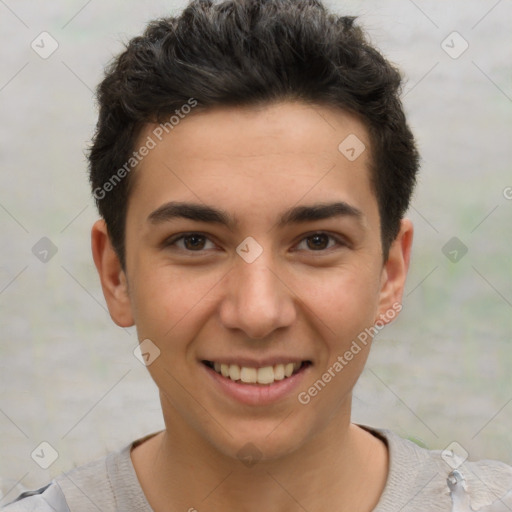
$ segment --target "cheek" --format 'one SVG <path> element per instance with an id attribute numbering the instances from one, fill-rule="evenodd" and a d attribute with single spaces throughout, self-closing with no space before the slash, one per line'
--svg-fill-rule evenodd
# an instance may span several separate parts
<path id="1" fill-rule="evenodd" d="M 222 278 L 222 274 L 181 272 L 179 268 L 174 268 L 148 264 L 146 269 L 136 274 L 138 278 L 133 290 L 132 299 L 135 320 L 140 337 L 152 339 L 159 344 L 169 345 L 171 340 L 190 338 L 194 329 L 198 329 L 205 321 L 216 287 Z M 174 340 L 172 346 L 176 344 Z"/>
<path id="2" fill-rule="evenodd" d="M 331 333 L 331 337 L 338 339 L 346 339 L 347 336 L 356 335 L 364 328 L 372 325 L 377 311 L 379 300 L 379 280 L 376 274 L 357 266 L 350 268 L 331 269 L 323 275 L 319 274 L 301 279 L 304 301 Z"/>

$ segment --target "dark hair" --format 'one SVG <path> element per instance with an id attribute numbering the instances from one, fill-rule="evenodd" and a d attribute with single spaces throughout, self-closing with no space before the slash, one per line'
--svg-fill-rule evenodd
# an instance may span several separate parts
<path id="1" fill-rule="evenodd" d="M 341 17 L 331 13 L 318 0 L 226 0 L 220 3 L 209 0 L 193 0 L 180 15 L 151 22 L 142 36 L 131 39 L 126 48 L 107 68 L 105 78 L 98 87 L 99 119 L 89 156 L 91 185 L 100 214 L 105 220 L 114 247 L 124 268 L 125 264 L 124 243 L 127 206 L 133 177 L 129 172 L 137 163 L 134 157 L 135 144 L 143 126 L 150 122 L 163 122 L 193 101 L 198 111 L 216 106 L 249 106 L 289 100 L 336 107 L 358 115 L 368 129 L 371 146 L 371 181 L 379 207 L 383 254 L 386 261 L 391 242 L 397 237 L 401 219 L 406 212 L 415 183 L 419 160 L 413 136 L 407 124 L 399 96 L 401 89 L 401 74 L 368 42 L 362 30 L 354 23 L 355 17 Z"/>

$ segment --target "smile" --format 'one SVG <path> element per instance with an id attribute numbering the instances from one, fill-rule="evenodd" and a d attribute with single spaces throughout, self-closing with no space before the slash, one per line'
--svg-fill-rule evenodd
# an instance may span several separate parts
<path id="1" fill-rule="evenodd" d="M 305 366 L 312 364 L 308 361 L 282 364 L 276 364 L 272 366 L 266 366 L 257 368 L 253 367 L 240 366 L 236 364 L 229 364 L 204 360 L 203 363 L 217 373 L 235 382 L 240 382 L 246 384 L 270 385 L 277 381 L 285 380 L 298 372 Z"/>

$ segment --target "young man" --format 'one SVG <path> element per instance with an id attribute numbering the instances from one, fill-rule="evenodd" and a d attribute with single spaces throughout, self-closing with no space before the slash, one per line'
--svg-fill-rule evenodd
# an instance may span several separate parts
<path id="1" fill-rule="evenodd" d="M 351 424 L 351 392 L 363 369 L 375 331 L 399 314 L 414 230 L 405 216 L 418 168 L 418 155 L 399 100 L 400 75 L 366 40 L 353 19 L 329 14 L 317 0 L 228 0 L 222 3 L 196 0 L 178 17 L 153 22 L 113 63 L 99 89 L 100 117 L 90 156 L 91 184 L 102 218 L 92 228 L 92 251 L 110 313 L 120 327 L 136 325 L 142 355 L 159 390 L 166 429 L 133 443 L 118 452 L 59 476 L 46 487 L 22 497 L 5 510 L 72 511 L 268 511 L 279 512 L 340 510 L 366 512 L 475 510 L 483 506 L 501 507 L 499 500 L 512 488 L 512 468 L 498 462 L 463 462 L 418 447 L 386 430 Z"/>

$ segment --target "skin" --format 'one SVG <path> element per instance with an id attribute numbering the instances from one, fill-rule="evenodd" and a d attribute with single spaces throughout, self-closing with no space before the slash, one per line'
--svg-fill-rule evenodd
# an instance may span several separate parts
<path id="1" fill-rule="evenodd" d="M 270 405 L 243 405 L 219 392 L 210 382 L 200 361 L 236 356 L 289 355 L 313 362 L 299 391 L 305 391 L 337 360 L 364 329 L 372 325 L 401 301 L 414 230 L 406 218 L 384 264 L 377 201 L 369 182 L 370 143 L 365 125 L 354 116 L 336 109 L 296 102 L 285 102 L 258 108 L 218 108 L 189 115 L 146 156 L 137 169 L 126 220 L 126 271 L 121 268 L 102 219 L 92 229 L 92 251 L 112 319 L 123 328 L 136 324 L 139 340 L 149 339 L 160 349 L 160 356 L 147 368 L 159 388 L 166 429 L 132 450 L 132 460 L 146 497 L 154 510 L 211 510 L 274 511 L 373 510 L 383 490 L 389 469 L 386 444 L 350 421 L 352 390 L 363 369 L 370 349 L 370 342 L 306 406 L 298 402 L 297 393 Z M 152 223 L 147 217 L 169 201 L 189 202 L 219 208 L 239 220 L 235 227 L 180 218 Z M 342 201 L 359 210 L 360 216 L 342 215 L 320 220 L 278 225 L 282 213 L 289 208 Z M 338 149 L 339 144 L 350 134 L 355 134 L 368 148 L 352 163 Z M 264 250 L 254 262 L 248 264 L 235 252 L 238 245 L 250 235 Z M 256 446 L 262 458 L 250 468 L 241 463 L 236 453 L 249 442 Z M 196 231 L 208 238 L 188 239 L 165 245 L 172 236 Z M 144 142 L 155 127 L 147 125 L 139 137 Z M 337 237 L 311 237 L 318 232 Z"/>

